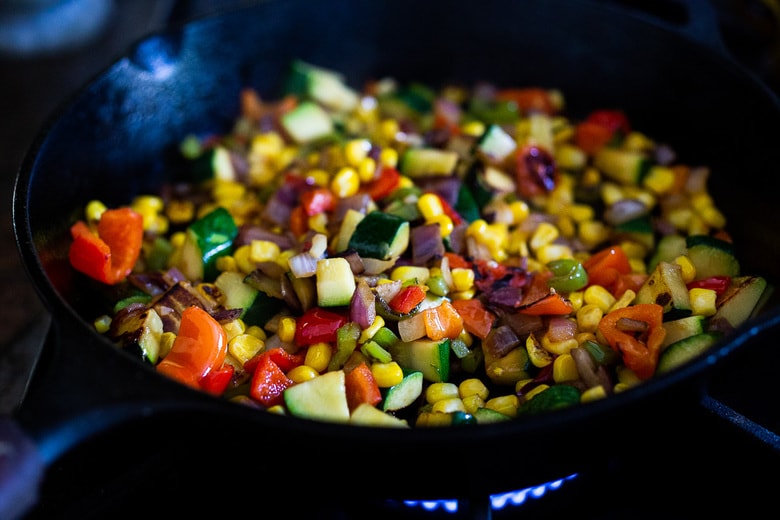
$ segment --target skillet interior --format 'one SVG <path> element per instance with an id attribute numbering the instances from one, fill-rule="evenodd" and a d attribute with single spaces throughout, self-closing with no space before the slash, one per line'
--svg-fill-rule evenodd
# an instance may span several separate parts
<path id="1" fill-rule="evenodd" d="M 407 435 L 309 423 L 259 414 L 181 391 L 116 351 L 91 331 L 91 320 L 105 309 L 93 286 L 73 274 L 67 264 L 68 227 L 89 200 L 97 197 L 109 205 L 125 203 L 133 194 L 154 190 L 166 176 L 176 173 L 175 149 L 187 132 L 226 132 L 238 111 L 238 89 L 251 85 L 268 98 L 277 97 L 286 66 L 296 57 L 344 72 L 352 84 L 387 75 L 437 84 L 488 79 L 502 85 L 534 85 L 559 88 L 566 94 L 567 112 L 577 117 L 596 107 L 625 108 L 635 127 L 674 146 L 684 162 L 712 165 L 711 192 L 728 219 L 745 273 L 761 273 L 773 282 L 778 279 L 777 205 L 764 185 L 780 160 L 773 129 L 780 121 L 779 103 L 744 70 L 709 47 L 696 44 L 675 32 L 640 21 L 590 2 L 545 0 L 512 3 L 484 0 L 476 11 L 470 1 L 430 2 L 394 1 L 357 3 L 339 0 L 330 2 L 291 1 L 264 2 L 248 9 L 203 19 L 145 39 L 91 83 L 53 118 L 25 161 L 16 187 L 14 222 L 21 253 L 40 294 L 57 319 L 81 344 L 66 335 L 60 348 L 78 356 L 89 343 L 116 368 L 121 387 L 143 377 L 150 396 L 157 392 L 191 403 L 202 414 L 214 412 L 231 418 L 233 427 L 247 428 L 261 436 L 302 440 L 313 434 L 329 441 L 335 451 L 375 448 L 377 444 L 392 443 L 415 457 L 427 452 L 492 442 L 553 443 L 573 434 L 599 440 L 614 422 L 634 417 L 650 425 L 659 415 L 641 413 L 661 402 L 665 407 L 682 396 L 681 387 L 697 383 L 719 356 L 692 364 L 686 371 L 654 381 L 637 390 L 588 408 L 556 413 L 543 419 L 470 431 L 411 432 Z M 522 464 L 530 473 L 507 476 L 488 470 L 470 480 L 437 484 L 421 475 L 394 479 L 381 493 L 405 495 L 494 492 L 554 476 L 583 462 L 576 457 L 566 462 L 551 461 L 548 455 L 514 451 L 503 456 L 506 464 Z M 482 451 L 440 463 L 441 473 L 485 466 Z M 186 423 L 198 429 L 206 426 L 184 411 Z M 720 351 L 722 358 L 739 345 L 723 344 Z M 87 362 L 73 370 L 97 370 Z"/>

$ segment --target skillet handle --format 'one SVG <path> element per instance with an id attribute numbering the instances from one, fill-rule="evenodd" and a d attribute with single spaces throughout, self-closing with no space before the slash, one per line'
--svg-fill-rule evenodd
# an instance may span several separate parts
<path id="1" fill-rule="evenodd" d="M 701 399 L 700 405 L 708 412 L 727 423 L 731 426 L 735 427 L 764 445 L 780 453 L 780 435 L 757 423 L 705 392 Z"/>
<path id="2" fill-rule="evenodd" d="M 4 415 L 0 420 L 0 518 L 8 520 L 15 520 L 20 518 L 34 506 L 38 499 L 38 493 L 45 471 L 45 461 L 34 443 L 22 430 L 13 419 Z"/>

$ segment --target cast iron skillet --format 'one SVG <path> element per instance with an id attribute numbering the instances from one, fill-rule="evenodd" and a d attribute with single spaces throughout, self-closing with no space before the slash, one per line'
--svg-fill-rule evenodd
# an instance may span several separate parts
<path id="1" fill-rule="evenodd" d="M 780 104 L 769 90 L 729 58 L 707 32 L 712 22 L 694 17 L 678 26 L 652 21 L 587 1 L 535 0 L 523 2 L 394 0 L 365 2 L 272 1 L 200 19 L 144 39 L 88 85 L 51 120 L 27 155 L 18 177 L 14 200 L 14 224 L 19 250 L 37 290 L 53 316 L 53 327 L 26 400 L 13 417 L 4 419 L 2 438 L 18 451 L 1 459 L 0 511 L 17 514 L 35 498 L 36 487 L 47 466 L 76 445 L 99 433 L 132 422 L 146 424 L 153 439 L 158 419 L 179 434 L 215 445 L 249 439 L 258 452 L 242 451 L 243 463 L 256 464 L 262 473 L 267 445 L 284 452 L 285 468 L 310 462 L 310 454 L 300 447 L 316 442 L 327 447 L 318 464 L 307 464 L 306 482 L 319 482 L 324 494 L 344 493 L 344 483 L 334 477 L 334 466 L 371 452 L 398 455 L 405 463 L 383 466 L 381 482 L 368 478 L 350 478 L 349 494 L 387 498 L 478 497 L 560 477 L 604 461 L 605 453 L 630 453 L 639 445 L 662 445 L 691 406 L 699 406 L 708 380 L 733 357 L 772 335 L 780 316 L 772 301 L 762 315 L 704 357 L 676 371 L 609 399 L 527 420 L 468 428 L 391 431 L 313 422 L 258 412 L 185 389 L 120 351 L 93 331 L 91 321 L 104 307 L 90 282 L 72 271 L 67 263 L 68 228 L 90 198 L 102 199 L 108 206 L 126 203 L 133 194 L 154 190 L 175 169 L 173 157 L 180 140 L 189 132 L 227 131 L 238 111 L 238 90 L 251 85 L 269 99 L 279 94 L 282 75 L 294 57 L 344 72 L 352 84 L 387 75 L 437 84 L 488 79 L 502 85 L 535 85 L 560 88 L 566 96 L 568 114 L 578 117 L 597 107 L 625 108 L 636 128 L 673 145 L 684 162 L 712 166 L 710 189 L 729 220 L 744 272 L 764 274 L 772 283 L 779 279 L 778 205 L 763 183 L 780 162 L 775 129 L 780 125 Z"/>

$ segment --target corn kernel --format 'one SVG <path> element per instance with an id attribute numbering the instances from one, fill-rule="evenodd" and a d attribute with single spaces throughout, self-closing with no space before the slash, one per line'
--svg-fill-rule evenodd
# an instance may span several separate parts
<path id="1" fill-rule="evenodd" d="M 372 181 L 376 178 L 377 170 L 377 161 L 370 157 L 365 157 L 357 166 L 357 170 L 360 181 L 364 183 L 368 183 Z"/>
<path id="2" fill-rule="evenodd" d="M 696 268 L 687 256 L 682 255 L 675 258 L 673 262 L 677 264 L 681 267 L 681 272 L 683 281 L 687 284 L 695 279 L 696 272 Z"/>
<path id="3" fill-rule="evenodd" d="M 264 329 L 263 329 L 257 325 L 249 325 L 246 330 L 245 333 L 256 337 L 264 341 L 267 339 L 267 335 Z"/>
<path id="4" fill-rule="evenodd" d="M 353 139 L 344 144 L 344 157 L 347 163 L 353 167 L 357 167 L 363 159 L 367 157 L 371 147 L 371 143 L 366 139 Z"/>
<path id="5" fill-rule="evenodd" d="M 460 397 L 464 399 L 467 397 L 476 395 L 483 400 L 488 399 L 489 391 L 485 384 L 478 378 L 469 378 L 462 381 L 458 386 L 458 392 Z"/>
<path id="6" fill-rule="evenodd" d="M 632 303 L 636 296 L 636 292 L 628 288 L 614 304 L 610 307 L 608 312 L 627 307 Z"/>
<path id="7" fill-rule="evenodd" d="M 550 244 L 559 237 L 559 230 L 553 225 L 547 222 L 541 222 L 532 235 L 529 244 L 531 250 L 538 251 L 543 246 Z"/>
<path id="8" fill-rule="evenodd" d="M 419 284 L 423 284 L 430 278 L 430 271 L 427 267 L 421 266 L 414 266 L 411 265 L 407 266 L 398 266 L 393 269 L 390 276 L 391 280 L 398 281 L 415 281 Z"/>
<path id="9" fill-rule="evenodd" d="M 430 218 L 426 220 L 426 224 L 438 224 L 440 228 L 440 236 L 443 238 L 450 236 L 455 227 L 451 217 L 445 214 L 441 214 Z"/>
<path id="10" fill-rule="evenodd" d="M 360 187 L 360 177 L 358 173 L 354 168 L 348 167 L 344 167 L 337 171 L 330 183 L 330 189 L 338 198 L 346 198 L 356 194 Z"/>
<path id="11" fill-rule="evenodd" d="M 329 185 L 330 179 L 330 174 L 326 170 L 319 168 L 313 168 L 306 173 L 306 178 L 307 182 L 315 186 L 321 187 L 325 187 Z"/>
<path id="12" fill-rule="evenodd" d="M 327 236 L 321 233 L 316 233 L 311 239 L 311 245 L 308 254 L 312 257 L 316 259 L 322 258 L 326 254 L 328 245 L 328 240 Z"/>
<path id="13" fill-rule="evenodd" d="M 327 213 L 323 212 L 316 215 L 312 216 L 308 218 L 308 225 L 310 229 L 320 233 L 327 234 L 328 232 L 327 228 L 328 220 Z"/>
<path id="14" fill-rule="evenodd" d="M 402 369 L 395 360 L 387 363 L 382 363 L 376 362 L 371 364 L 371 372 L 377 384 L 380 388 L 389 388 L 400 383 L 403 379 L 404 375 Z"/>
<path id="15" fill-rule="evenodd" d="M 251 334 L 244 333 L 234 336 L 228 343 L 228 352 L 243 365 L 245 363 L 263 349 L 265 345 L 264 341 Z"/>
<path id="16" fill-rule="evenodd" d="M 475 137 L 479 137 L 484 134 L 485 129 L 485 125 L 480 121 L 469 121 L 461 126 L 461 132 L 466 135 Z"/>
<path id="17" fill-rule="evenodd" d="M 620 383 L 629 386 L 634 386 L 642 382 L 640 378 L 630 369 L 624 366 L 620 366 L 616 368 L 617 381 Z"/>
<path id="18" fill-rule="evenodd" d="M 657 195 L 661 195 L 669 192 L 673 187 L 675 183 L 675 175 L 672 169 L 664 166 L 656 165 L 651 168 L 643 180 L 642 184 L 646 188 L 650 190 Z"/>
<path id="19" fill-rule="evenodd" d="M 553 363 L 553 380 L 558 383 L 575 380 L 579 378 L 579 374 L 573 357 L 569 354 L 564 354 L 556 357 Z"/>
<path id="20" fill-rule="evenodd" d="M 267 240 L 252 240 L 250 244 L 249 261 L 256 263 L 268 261 L 275 261 L 281 252 L 279 245 L 274 242 Z"/>
<path id="21" fill-rule="evenodd" d="M 526 340 L 526 351 L 527 349 L 529 359 L 534 366 L 538 368 L 541 368 L 546 366 L 553 362 L 553 357 L 549 351 L 543 348 L 541 344 L 536 340 L 533 334 L 529 334 Z"/>
<path id="22" fill-rule="evenodd" d="M 444 213 L 443 207 L 441 203 L 441 199 L 436 195 L 432 193 L 424 193 L 419 198 L 417 202 L 417 206 L 422 216 L 427 220 Z"/>
<path id="23" fill-rule="evenodd" d="M 295 367 L 289 370 L 286 375 L 290 379 L 296 383 L 301 383 L 305 381 L 313 379 L 320 375 L 318 371 L 312 367 L 306 364 L 304 364 Z"/>
<path id="24" fill-rule="evenodd" d="M 228 341 L 241 334 L 244 334 L 246 329 L 245 323 L 240 319 L 235 319 L 221 325 L 226 334 L 226 337 Z"/>
<path id="25" fill-rule="evenodd" d="M 85 217 L 88 222 L 93 223 L 97 223 L 102 215 L 102 213 L 108 208 L 101 201 L 97 200 L 93 200 L 88 202 L 85 208 Z"/>
<path id="26" fill-rule="evenodd" d="M 212 197 L 221 204 L 226 204 L 241 199 L 244 195 L 246 188 L 244 184 L 234 181 L 220 180 L 215 182 L 212 188 Z"/>
<path id="27" fill-rule="evenodd" d="M 616 298 L 603 287 L 599 285 L 591 285 L 584 291 L 584 300 L 586 304 L 594 304 L 604 312 L 607 312 L 611 306 L 615 303 Z"/>
<path id="28" fill-rule="evenodd" d="M 485 400 L 478 395 L 475 394 L 460 398 L 461 399 L 466 412 L 472 414 L 481 408 L 483 408 L 485 404 Z"/>
<path id="29" fill-rule="evenodd" d="M 431 427 L 450 426 L 452 423 L 452 416 L 447 413 L 437 413 L 430 411 L 432 412 L 422 412 L 417 418 L 414 426 L 421 427 Z"/>
<path id="30" fill-rule="evenodd" d="M 586 220 L 588 221 L 581 222 L 579 226 L 579 237 L 586 246 L 594 246 L 602 242 L 607 239 L 609 235 L 609 231 L 606 225 L 602 222 L 598 220 Z"/>
<path id="31" fill-rule="evenodd" d="M 583 299 L 584 301 L 584 292 L 580 290 L 581 291 L 574 291 L 569 294 L 568 298 L 572 306 L 573 312 L 577 312 L 584 304 Z"/>
<path id="32" fill-rule="evenodd" d="M 362 344 L 370 340 L 377 332 L 381 328 L 385 325 L 385 321 L 382 317 L 377 315 L 371 325 L 362 331 L 360 336 L 358 340 L 358 343 Z"/>
<path id="33" fill-rule="evenodd" d="M 398 158 L 398 153 L 395 149 L 389 148 L 383 148 L 379 156 L 379 160 L 381 165 L 394 168 L 397 166 Z"/>
<path id="34" fill-rule="evenodd" d="M 95 329 L 98 334 L 104 334 L 109 330 L 112 320 L 111 316 L 107 315 L 102 315 L 97 318 L 93 321 L 93 325 Z"/>
<path id="35" fill-rule="evenodd" d="M 195 206 L 193 202 L 189 200 L 179 200 L 176 199 L 169 201 L 165 209 L 165 214 L 171 223 L 179 224 L 191 221 L 195 215 Z"/>
<path id="36" fill-rule="evenodd" d="M 396 120 L 390 119 L 384 119 L 380 124 L 380 131 L 383 138 L 389 142 L 395 141 L 400 130 L 399 124 Z"/>
<path id="37" fill-rule="evenodd" d="M 611 206 L 617 202 L 624 200 L 625 196 L 620 186 L 611 182 L 607 182 L 602 185 L 600 194 L 603 201 L 606 206 Z"/>
<path id="38" fill-rule="evenodd" d="M 595 332 L 605 312 L 600 306 L 591 303 L 583 305 L 576 313 L 576 317 L 579 330 L 587 332 Z"/>
<path id="39" fill-rule="evenodd" d="M 517 200 L 509 203 L 509 208 L 513 216 L 513 223 L 517 224 L 521 223 L 526 220 L 529 215 L 531 211 L 529 205 L 524 201 Z"/>
<path id="40" fill-rule="evenodd" d="M 688 291 L 689 295 L 692 313 L 696 315 L 709 316 L 715 314 L 716 310 L 717 293 L 713 289 L 697 288 L 693 288 Z"/>
<path id="41" fill-rule="evenodd" d="M 456 384 L 447 382 L 436 382 L 438 383 L 433 383 L 428 386 L 425 391 L 425 397 L 427 402 L 431 404 L 441 400 L 455 398 L 459 398 L 459 391 Z"/>
<path id="42" fill-rule="evenodd" d="M 562 244 L 551 244 L 553 243 L 542 246 L 538 249 L 536 253 L 537 260 L 541 263 L 546 264 L 553 261 L 565 258 L 572 258 L 573 252 L 570 246 Z"/>
<path id="43" fill-rule="evenodd" d="M 535 396 L 549 388 L 549 385 L 545 384 L 539 384 L 526 393 L 525 396 L 526 400 L 530 400 L 531 399 Z"/>
<path id="44" fill-rule="evenodd" d="M 456 291 L 465 291 L 470 290 L 473 286 L 475 278 L 475 274 L 473 270 L 468 268 L 453 268 L 451 271 L 453 282 L 453 289 Z"/>
<path id="45" fill-rule="evenodd" d="M 507 394 L 509 395 L 500 396 L 492 398 L 486 401 L 485 407 L 511 417 L 517 417 L 517 410 L 519 406 L 519 398 L 513 394 Z"/>
<path id="46" fill-rule="evenodd" d="M 607 395 L 606 391 L 602 385 L 598 385 L 587 389 L 581 394 L 580 398 L 580 402 L 583 403 L 591 402 L 600 399 L 605 398 Z"/>
<path id="47" fill-rule="evenodd" d="M 442 399 L 433 403 L 432 408 L 431 407 L 433 413 L 444 413 L 465 412 L 466 410 L 464 405 L 462 401 L 459 397 L 454 397 L 450 398 Z"/>
<path id="48" fill-rule="evenodd" d="M 285 316 L 280 319 L 278 323 L 278 327 L 277 334 L 282 342 L 288 343 L 294 341 L 294 338 L 297 324 L 295 318 L 289 316 Z"/>
<path id="49" fill-rule="evenodd" d="M 568 354 L 572 348 L 578 347 L 578 343 L 576 339 L 572 338 L 559 341 L 553 341 L 549 339 L 549 334 L 544 334 L 541 339 L 541 345 L 543 349 L 554 354 L 559 355 Z"/>
<path id="50" fill-rule="evenodd" d="M 700 210 L 699 213 L 703 221 L 708 225 L 714 228 L 721 229 L 726 225 L 726 219 L 724 215 L 714 206 L 710 206 Z"/>
<path id="51" fill-rule="evenodd" d="M 327 368 L 333 353 L 333 349 L 329 343 L 321 342 L 309 346 L 305 353 L 304 364 L 312 368 L 320 373 L 324 372 Z"/>

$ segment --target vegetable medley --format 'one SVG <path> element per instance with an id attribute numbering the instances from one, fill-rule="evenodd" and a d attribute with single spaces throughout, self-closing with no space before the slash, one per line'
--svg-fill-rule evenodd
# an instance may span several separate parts
<path id="1" fill-rule="evenodd" d="M 163 374 L 193 388 L 268 411 L 319 420 L 402 428 L 497 422 L 600 399 L 628 389 L 694 358 L 757 312 L 769 289 L 764 277 L 742 273 L 724 218 L 707 191 L 708 167 L 680 164 L 673 149 L 634 129 L 625 112 L 611 108 L 597 109 L 579 121 L 566 117 L 564 93 L 551 88 L 478 85 L 437 87 L 385 78 L 352 88 L 339 72 L 295 60 L 280 99 L 266 100 L 249 87 L 241 92 L 241 110 L 229 135 L 189 135 L 181 144 L 181 171 L 158 193 L 140 195 L 117 209 L 92 200 L 72 229 L 71 266 L 122 295 L 111 310 L 94 320 L 97 330 Z"/>

